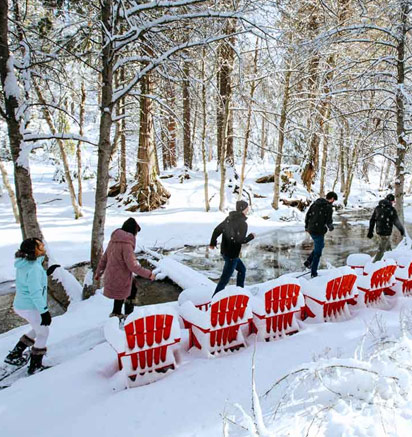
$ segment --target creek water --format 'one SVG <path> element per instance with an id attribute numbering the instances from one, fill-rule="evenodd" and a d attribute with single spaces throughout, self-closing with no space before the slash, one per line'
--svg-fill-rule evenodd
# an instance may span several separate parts
<path id="1" fill-rule="evenodd" d="M 274 279 L 286 273 L 303 271 L 303 263 L 313 248 L 313 242 L 308 233 L 301 231 L 291 230 L 286 226 L 261 237 L 258 234 L 256 239 L 243 246 L 241 257 L 247 269 L 246 284 L 251 284 Z M 325 237 L 325 246 L 321 260 L 320 268 L 326 268 L 327 262 L 336 267 L 345 265 L 347 257 L 352 253 L 366 253 L 373 255 L 376 251 L 378 242 L 375 238 L 371 240 L 367 238 L 368 222 L 371 212 L 363 210 L 362 212 L 347 212 L 340 214 L 335 214 L 334 220 L 335 230 L 327 233 Z M 223 266 L 223 261 L 218 249 L 210 251 L 207 246 L 194 247 L 189 246 L 170 252 L 177 260 L 197 270 L 201 271 L 211 279 L 216 280 L 220 277 Z M 393 231 L 394 237 L 393 246 L 397 245 L 396 235 L 398 231 Z"/>

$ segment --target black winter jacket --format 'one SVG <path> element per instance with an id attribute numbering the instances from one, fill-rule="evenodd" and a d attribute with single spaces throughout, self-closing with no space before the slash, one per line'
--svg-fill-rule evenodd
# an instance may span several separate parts
<path id="1" fill-rule="evenodd" d="M 242 212 L 232 211 L 227 218 L 214 229 L 209 246 L 217 247 L 217 238 L 222 234 L 221 253 L 224 255 L 232 259 L 239 257 L 241 245 L 249 242 L 255 237 L 251 234 L 247 235 L 248 226 L 246 222 L 247 218 Z"/>
<path id="2" fill-rule="evenodd" d="M 331 232 L 333 229 L 333 221 L 332 217 L 333 211 L 332 204 L 323 198 L 319 198 L 311 205 L 306 215 L 305 220 L 305 230 L 312 234 L 320 235 L 324 235 L 327 231 L 328 228 Z"/>
<path id="3" fill-rule="evenodd" d="M 390 236 L 392 233 L 393 225 L 395 225 L 403 237 L 405 233 L 404 227 L 400 221 L 396 209 L 392 205 L 390 201 L 386 199 L 382 199 L 379 203 L 375 209 L 370 220 L 369 230 L 369 234 L 373 235 L 374 228 L 376 223 L 376 234 L 383 236 Z"/>

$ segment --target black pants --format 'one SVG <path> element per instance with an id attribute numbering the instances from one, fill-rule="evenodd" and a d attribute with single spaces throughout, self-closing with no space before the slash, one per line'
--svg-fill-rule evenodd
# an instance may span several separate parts
<path id="1" fill-rule="evenodd" d="M 124 302 L 125 304 L 125 315 L 127 315 L 133 312 L 134 307 L 133 300 L 135 299 L 137 292 L 137 288 L 133 279 L 132 283 L 131 292 L 129 296 L 126 300 L 120 300 L 116 299 L 114 300 L 113 311 L 111 311 L 115 314 L 122 314 L 122 308 Z"/>

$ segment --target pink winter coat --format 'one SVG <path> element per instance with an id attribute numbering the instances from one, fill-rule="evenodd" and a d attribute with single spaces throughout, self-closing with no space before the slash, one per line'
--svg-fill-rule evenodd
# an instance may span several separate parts
<path id="1" fill-rule="evenodd" d="M 135 236 L 121 229 L 117 229 L 112 234 L 109 244 L 100 261 L 97 270 L 97 276 L 100 277 L 104 273 L 104 295 L 109 298 L 122 300 L 128 298 L 131 292 L 132 276 L 133 273 L 148 279 L 151 275 L 151 271 L 142 267 L 136 260 L 134 253 L 136 240 Z"/>

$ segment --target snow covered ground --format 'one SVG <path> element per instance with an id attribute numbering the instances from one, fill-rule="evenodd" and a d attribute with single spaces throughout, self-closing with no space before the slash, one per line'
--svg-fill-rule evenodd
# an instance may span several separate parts
<path id="1" fill-rule="evenodd" d="M 55 367 L 31 377 L 19 379 L 9 388 L 0 391 L 1 435 L 7 437 L 103 436 L 133 435 L 158 437 L 273 436 L 410 436 L 411 424 L 410 396 L 412 385 L 409 366 L 412 355 L 412 344 L 407 333 L 411 325 L 412 299 L 399 298 L 390 310 L 363 309 L 352 311 L 352 319 L 338 323 L 305 323 L 304 329 L 296 335 L 274 342 L 255 344 L 252 337 L 249 347 L 227 356 L 208 359 L 192 353 L 182 352 L 178 369 L 156 383 L 128 390 L 123 389 L 116 370 L 116 354 L 104 339 L 103 328 L 112 303 L 99 294 L 88 300 L 72 304 L 66 314 L 53 319 L 48 354 L 45 361 Z M 206 214 L 203 209 L 203 181 L 200 173 L 192 173 L 190 180 L 181 185 L 176 177 L 162 181 L 173 196 L 166 208 L 152 213 L 131 214 L 116 206 L 113 199 L 109 199 L 105 237 L 107 242 L 112 231 L 131 215 L 142 225 L 137 244 L 147 247 L 175 248 L 187 244 L 208 244 L 212 230 L 225 216 L 217 210 L 219 178 L 210 166 L 210 193 L 212 197 L 212 211 Z M 32 168 L 39 219 L 52 256 L 65 267 L 89 258 L 91 229 L 93 214 L 93 179 L 84 189 L 84 218 L 74 221 L 66 187 L 50 181 L 55 167 L 37 162 Z M 248 221 L 250 231 L 260 234 L 280 228 L 289 232 L 303 229 L 303 215 L 283 207 L 275 213 L 270 207 L 273 184 L 255 185 L 254 178 L 272 173 L 272 165 L 253 167 L 248 175 L 247 186 L 267 199 L 254 199 L 254 209 Z M 0 281 L 14 279 L 13 255 L 21 240 L 20 229 L 14 222 L 6 193 L 0 199 Z M 365 203 L 376 205 L 376 197 L 366 185 L 356 184 L 351 202 L 352 208 Z M 255 404 L 255 418 L 252 412 L 252 365 L 254 361 L 257 393 L 261 396 L 283 377 L 282 382 L 260 401 L 263 412 L 263 424 L 259 419 L 259 410 Z M 0 335 L 0 358 L 4 356 L 27 328 L 21 327 Z M 406 218 L 412 221 L 412 208 L 408 208 Z M 234 206 L 235 198 L 227 200 L 230 208 Z"/>

